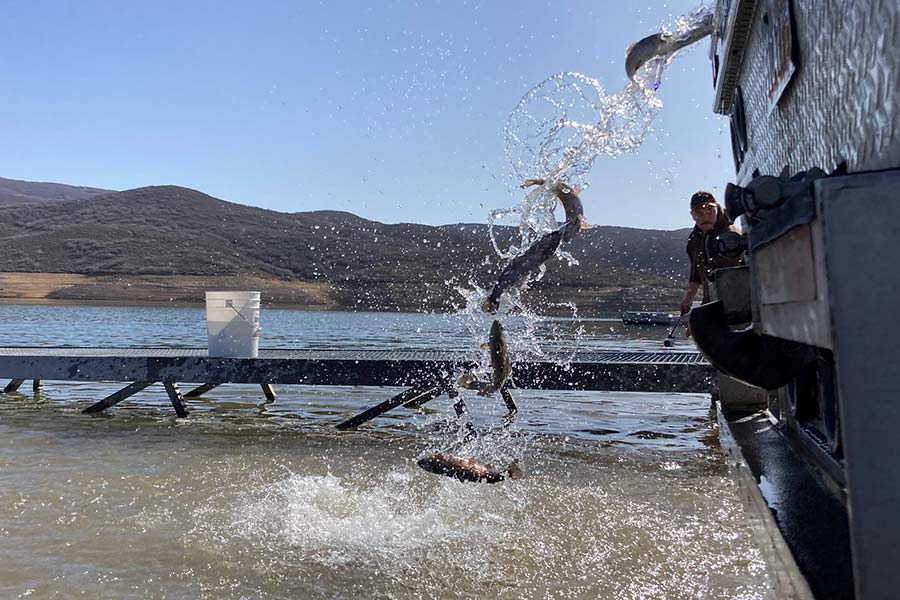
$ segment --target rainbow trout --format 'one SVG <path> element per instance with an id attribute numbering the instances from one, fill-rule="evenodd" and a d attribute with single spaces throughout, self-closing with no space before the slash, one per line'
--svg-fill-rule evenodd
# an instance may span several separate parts
<path id="1" fill-rule="evenodd" d="M 516 462 L 511 463 L 504 473 L 488 465 L 482 465 L 473 458 L 468 458 L 452 455 L 437 453 L 418 460 L 417 465 L 421 468 L 432 473 L 452 477 L 463 482 L 488 483 L 498 483 L 507 478 L 514 479 L 519 479 L 523 475 Z"/>
<path id="2" fill-rule="evenodd" d="M 572 187 L 558 182 L 554 188 L 554 191 L 559 202 L 564 206 L 566 221 L 563 231 L 563 242 L 569 242 L 581 231 L 593 227 L 584 220 L 583 206 L 579 196 L 579 191 L 577 187 Z"/>
<path id="3" fill-rule="evenodd" d="M 490 382 L 480 380 L 471 372 L 464 373 L 458 380 L 459 387 L 471 390 L 477 390 L 480 395 L 490 395 L 501 389 L 512 374 L 511 361 L 509 355 L 509 351 L 504 329 L 500 321 L 495 319 L 491 328 L 489 342 L 481 345 L 482 349 L 490 351 L 492 370 L 492 377 Z"/>
<path id="4" fill-rule="evenodd" d="M 625 66 L 627 75 L 632 81 L 636 72 L 646 63 L 656 57 L 669 55 L 710 35 L 713 30 L 713 13 L 706 14 L 694 27 L 683 32 L 671 34 L 657 33 L 644 38 L 630 45 L 626 52 Z"/>
<path id="5" fill-rule="evenodd" d="M 492 325 L 488 345 L 488 349 L 490 352 L 493 374 L 492 383 L 496 390 L 500 390 L 509 378 L 512 371 L 509 351 L 504 329 L 500 321 L 495 319 Z"/>
<path id="6" fill-rule="evenodd" d="M 547 234 L 535 242 L 521 255 L 515 258 L 502 270 L 497 282 L 489 295 L 482 304 L 482 310 L 487 313 L 492 314 L 496 312 L 499 307 L 501 295 L 508 289 L 522 282 L 531 272 L 536 270 L 546 261 L 555 254 L 563 239 L 563 228 Z"/>
<path id="7" fill-rule="evenodd" d="M 580 191 L 577 186 L 571 186 L 562 182 L 557 182 L 550 188 L 565 210 L 565 222 L 563 230 L 563 242 L 570 242 L 580 231 L 593 228 L 585 221 L 583 206 L 579 196 Z M 524 182 L 521 187 L 526 188 L 534 185 L 543 186 L 546 182 L 542 179 L 529 179 Z"/>

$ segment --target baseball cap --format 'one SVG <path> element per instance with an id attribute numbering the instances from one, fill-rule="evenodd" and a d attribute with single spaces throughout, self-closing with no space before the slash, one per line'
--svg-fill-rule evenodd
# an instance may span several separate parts
<path id="1" fill-rule="evenodd" d="M 690 209 L 693 210 L 702 205 L 709 203 L 715 203 L 715 199 L 712 194 L 706 191 L 698 191 L 691 196 L 690 205 Z"/>

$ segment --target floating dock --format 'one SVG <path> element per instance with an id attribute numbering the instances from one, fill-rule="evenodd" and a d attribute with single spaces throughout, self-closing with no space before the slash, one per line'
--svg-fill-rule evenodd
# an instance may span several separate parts
<path id="1" fill-rule="evenodd" d="M 178 415 L 186 416 L 183 398 L 200 395 L 224 383 L 259 384 L 270 401 L 275 399 L 274 385 L 361 386 L 389 386 L 394 387 L 451 386 L 464 370 L 475 368 L 477 356 L 470 352 L 407 350 L 260 350 L 257 358 L 226 358 L 208 357 L 206 348 L 68 348 L 0 347 L 0 379 L 10 379 L 3 392 L 14 393 L 26 380 L 33 380 L 37 390 L 43 380 L 129 382 L 126 387 L 87 408 L 84 412 L 100 412 L 157 383 L 163 383 Z M 713 393 L 716 388 L 716 370 L 697 352 L 666 351 L 662 352 L 595 352 L 553 353 L 513 363 L 513 389 L 616 391 L 663 393 Z M 201 385 L 182 395 L 178 383 L 193 383 Z"/>

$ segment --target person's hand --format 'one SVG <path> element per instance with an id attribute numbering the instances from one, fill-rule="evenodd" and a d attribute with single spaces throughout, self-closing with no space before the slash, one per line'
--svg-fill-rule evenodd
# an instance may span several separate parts
<path id="1" fill-rule="evenodd" d="M 690 312 L 692 303 L 692 298 L 686 296 L 682 301 L 680 308 L 682 316 Z"/>

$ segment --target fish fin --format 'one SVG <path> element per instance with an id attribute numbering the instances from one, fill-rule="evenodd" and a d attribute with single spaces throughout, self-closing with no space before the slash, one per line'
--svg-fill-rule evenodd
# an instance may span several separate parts
<path id="1" fill-rule="evenodd" d="M 524 477 L 524 473 L 519 467 L 516 461 L 514 461 L 507 467 L 507 471 L 509 479 L 514 480 L 522 479 Z"/>

